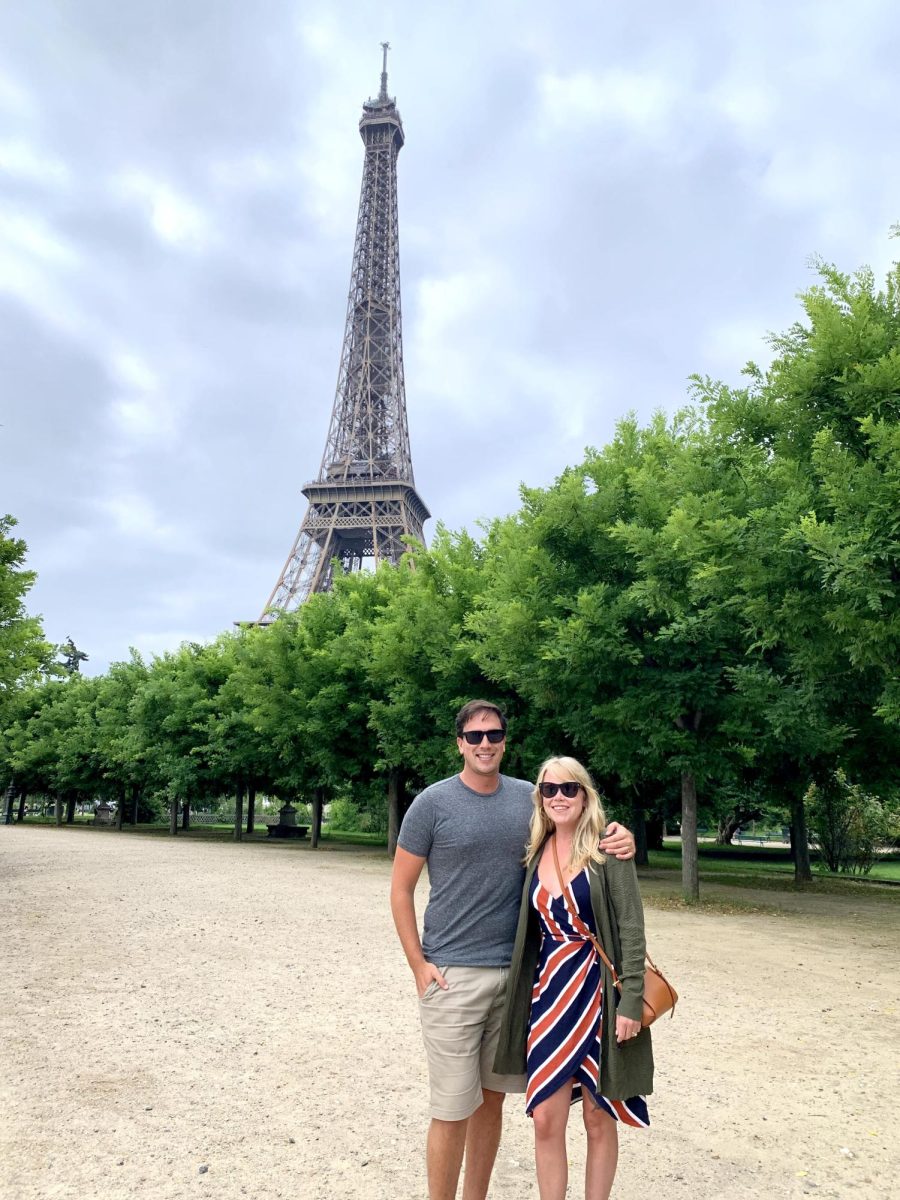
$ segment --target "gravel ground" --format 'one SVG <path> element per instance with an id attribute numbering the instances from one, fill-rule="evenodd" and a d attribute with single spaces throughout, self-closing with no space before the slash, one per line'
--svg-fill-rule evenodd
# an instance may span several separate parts
<path id="1" fill-rule="evenodd" d="M 116 834 L 112 830 L 0 827 L 0 883 L 4 902 L 0 962 L 0 1197 L 4 1200 L 171 1200 L 200 1197 L 261 1200 L 414 1200 L 425 1196 L 422 1162 L 427 1090 L 412 981 L 395 938 L 387 905 L 389 863 L 384 853 L 254 843 L 234 844 Z M 661 883 L 648 880 L 648 944 L 683 995 L 676 1018 L 655 1031 L 657 1078 L 649 1131 L 623 1130 L 616 1199 L 634 1200 L 654 1192 L 670 1200 L 744 1200 L 801 1196 L 883 1198 L 896 1186 L 900 1039 L 897 896 L 792 898 L 787 912 L 685 912 L 652 906 Z M 530 1123 L 512 1097 L 490 1196 L 519 1200 L 534 1196 Z M 577 1115 L 570 1126 L 571 1195 L 581 1195 L 582 1139 Z"/>

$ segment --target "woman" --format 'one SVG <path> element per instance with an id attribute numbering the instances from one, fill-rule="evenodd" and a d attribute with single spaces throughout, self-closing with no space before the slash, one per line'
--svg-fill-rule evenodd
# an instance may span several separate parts
<path id="1" fill-rule="evenodd" d="M 642 907 L 634 864 L 604 857 L 597 848 L 606 821 L 597 792 L 585 768 L 571 757 L 560 757 L 547 760 L 539 772 L 525 862 L 527 869 L 495 1071 L 527 1074 L 526 1110 L 534 1119 L 536 1168 L 541 1200 L 564 1200 L 567 1183 L 566 1128 L 570 1104 L 583 1097 L 583 1117 L 587 1138 L 585 1200 L 608 1200 L 617 1166 L 619 1122 L 644 1128 L 650 1123 L 644 1096 L 652 1091 L 653 1066 L 650 1031 L 641 1027 L 645 945 Z M 593 932 L 619 973 L 621 996 L 589 938 Z"/>

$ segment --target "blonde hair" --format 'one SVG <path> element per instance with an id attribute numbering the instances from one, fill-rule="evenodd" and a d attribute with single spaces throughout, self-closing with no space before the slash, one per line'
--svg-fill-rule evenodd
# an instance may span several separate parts
<path id="1" fill-rule="evenodd" d="M 603 863 L 606 857 L 598 849 L 599 839 L 606 826 L 606 818 L 599 795 L 588 772 L 582 764 L 572 757 L 550 757 L 541 765 L 533 793 L 533 811 L 530 826 L 530 836 L 525 855 L 525 864 L 529 865 L 536 860 L 546 840 L 554 831 L 555 825 L 545 812 L 539 786 L 549 768 L 556 768 L 560 774 L 581 785 L 585 799 L 583 811 L 574 833 L 568 869 L 579 871 L 590 862 Z"/>

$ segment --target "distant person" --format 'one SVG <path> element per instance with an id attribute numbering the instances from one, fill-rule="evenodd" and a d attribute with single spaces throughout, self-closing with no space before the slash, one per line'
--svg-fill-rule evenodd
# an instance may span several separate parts
<path id="1" fill-rule="evenodd" d="M 606 824 L 599 797 L 585 768 L 573 758 L 563 757 L 545 761 L 534 789 L 530 837 L 526 852 L 526 874 L 508 984 L 507 1000 L 494 1069 L 500 1072 L 527 1071 L 525 1106 L 534 1123 L 536 1170 L 541 1200 L 564 1200 L 567 1187 L 566 1129 L 571 1103 L 580 1100 L 587 1141 L 585 1200 L 608 1200 L 617 1168 L 619 1123 L 642 1128 L 650 1124 L 645 1096 L 652 1091 L 653 1065 L 650 1031 L 641 1027 L 645 949 L 643 911 L 634 864 L 603 855 L 597 846 Z M 622 993 L 618 997 L 610 973 L 593 946 L 593 934 L 617 969 Z"/>
<path id="2" fill-rule="evenodd" d="M 473 700 L 462 707 L 456 717 L 457 746 L 464 763 L 462 772 L 427 788 L 412 803 L 400 830 L 391 883 L 391 908 L 400 941 L 415 978 L 430 1078 L 431 1120 L 427 1138 L 426 1162 L 430 1200 L 454 1200 L 464 1155 L 466 1164 L 463 1200 L 485 1200 L 500 1138 L 504 1093 L 525 1091 L 524 1062 L 508 1074 L 495 1074 L 493 1067 L 524 875 L 522 859 L 532 812 L 532 784 L 500 775 L 508 722 L 500 709 L 489 701 Z M 636 849 L 631 832 L 612 822 L 600 847 L 608 855 L 632 858 Z M 427 862 L 431 889 L 420 942 L 414 902 L 415 886 Z"/>

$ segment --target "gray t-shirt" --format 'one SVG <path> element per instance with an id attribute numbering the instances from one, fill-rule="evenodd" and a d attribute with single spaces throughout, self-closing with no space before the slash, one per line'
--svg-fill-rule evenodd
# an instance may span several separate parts
<path id="1" fill-rule="evenodd" d="M 404 817 L 397 844 L 409 853 L 427 858 L 430 894 L 424 917 L 423 950 L 427 961 L 439 966 L 508 966 L 511 959 L 524 876 L 523 857 L 529 831 L 533 785 L 525 781 L 502 776 L 497 790 L 487 795 L 471 790 L 457 775 L 429 786 L 417 797 Z"/>

